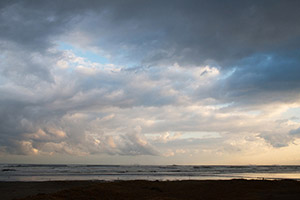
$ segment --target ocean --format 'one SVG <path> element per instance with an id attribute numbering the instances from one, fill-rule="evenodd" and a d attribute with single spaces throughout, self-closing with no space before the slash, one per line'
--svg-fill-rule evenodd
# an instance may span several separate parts
<path id="1" fill-rule="evenodd" d="M 0 164 L 0 181 L 43 181 L 66 180 L 101 180 L 105 181 L 124 180 L 205 180 L 217 180 L 240 179 L 289 179 L 300 180 L 300 166 L 290 165 L 251 165 L 247 166 L 201 165 L 49 165 L 27 164 Z"/>

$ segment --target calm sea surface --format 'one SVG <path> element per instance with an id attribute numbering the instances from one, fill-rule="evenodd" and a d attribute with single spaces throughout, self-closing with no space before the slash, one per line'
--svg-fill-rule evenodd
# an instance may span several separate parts
<path id="1" fill-rule="evenodd" d="M 60 180 L 103 180 L 107 181 L 116 180 L 135 180 L 139 179 L 150 180 L 184 180 L 191 179 L 195 180 L 218 179 L 234 179 L 238 178 L 251 179 L 293 179 L 300 180 L 300 166 L 289 166 L 283 165 L 261 166 L 254 165 L 248 166 L 201 166 L 165 165 L 157 165 L 153 166 L 145 165 L 42 165 L 20 164 L 0 164 L 0 181 L 37 181 Z"/>

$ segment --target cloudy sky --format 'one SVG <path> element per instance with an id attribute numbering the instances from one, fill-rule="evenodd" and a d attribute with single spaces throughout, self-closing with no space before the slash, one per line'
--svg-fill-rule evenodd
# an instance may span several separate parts
<path id="1" fill-rule="evenodd" d="M 300 1 L 269 0 L 245 1 L 182 0 L 146 1 L 134 0 L 104 1 L 78 1 L 66 0 L 40 1 L 36 0 L 10 1 L 1 0 L 0 5 L 0 163 L 78 163 L 101 164 L 300 164 Z"/>

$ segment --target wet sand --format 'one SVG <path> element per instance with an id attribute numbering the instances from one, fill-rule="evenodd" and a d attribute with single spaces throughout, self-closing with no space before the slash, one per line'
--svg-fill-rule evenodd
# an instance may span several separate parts
<path id="1" fill-rule="evenodd" d="M 232 200 L 237 199 L 256 200 L 258 199 L 287 200 L 291 199 L 300 200 L 300 182 L 291 180 L 280 180 L 276 181 L 258 180 L 222 180 L 200 181 L 140 181 L 136 181 L 122 181 L 110 182 L 88 181 L 60 181 L 38 182 L 0 182 L 0 195 L 2 200 L 7 200 L 16 198 L 30 200 L 37 200 L 48 199 L 57 200 L 68 199 L 72 200 L 95 199 L 107 200 L 111 199 L 115 200 L 120 199 L 144 199 L 167 200 L 185 199 L 189 200 L 194 199 L 213 200 L 228 199 Z"/>

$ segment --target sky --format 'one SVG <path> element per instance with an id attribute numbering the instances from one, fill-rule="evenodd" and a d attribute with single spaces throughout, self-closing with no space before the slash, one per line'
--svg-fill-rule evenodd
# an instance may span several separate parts
<path id="1" fill-rule="evenodd" d="M 215 165 L 220 164 L 237 165 L 260 164 L 300 164 L 300 1 L 294 0 L 230 0 L 226 1 L 206 0 L 154 0 L 150 1 L 136 0 L 87 0 L 83 1 L 67 0 L 40 1 L 36 0 L 0 0 L 0 163 L 135 164 L 184 164 Z"/>

